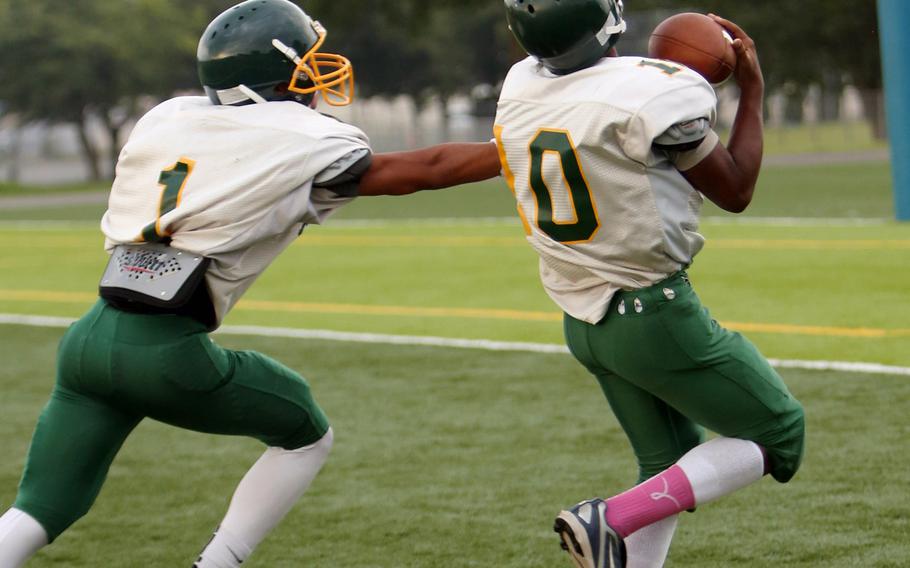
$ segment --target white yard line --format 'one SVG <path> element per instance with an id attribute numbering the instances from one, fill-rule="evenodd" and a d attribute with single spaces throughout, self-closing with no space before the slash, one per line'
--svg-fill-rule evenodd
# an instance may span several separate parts
<path id="1" fill-rule="evenodd" d="M 526 342 L 509 342 L 475 339 L 466 339 L 424 336 L 393 335 L 387 334 L 343 332 L 326 330 L 253 326 L 224 326 L 215 333 L 229 335 L 240 335 L 297 339 L 310 339 L 377 344 L 386 344 L 475 349 L 491 351 L 509 351 L 568 354 L 568 350 L 564 345 Z M 910 376 L 910 367 L 904 367 L 865 362 L 816 361 L 769 359 L 770 363 L 777 368 L 788 368 L 890 375 Z M 66 327 L 75 320 L 71 318 L 9 314 L 0 314 L 0 325 L 17 325 L 58 328 Z"/>

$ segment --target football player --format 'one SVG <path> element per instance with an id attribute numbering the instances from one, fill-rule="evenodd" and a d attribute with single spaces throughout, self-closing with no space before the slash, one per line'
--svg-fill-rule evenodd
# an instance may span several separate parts
<path id="1" fill-rule="evenodd" d="M 590 499 L 559 513 L 554 525 L 562 544 L 579 568 L 618 566 L 653 567 L 663 565 L 679 514 L 759 480 L 766 472 L 782 483 L 794 476 L 803 455 L 804 410 L 766 360 L 747 339 L 720 326 L 700 303 L 685 271 L 705 241 L 697 231 L 699 209 L 705 196 L 725 210 L 739 213 L 750 204 L 761 162 L 763 80 L 753 40 L 734 22 L 713 18 L 733 35 L 737 61 L 734 75 L 742 97 L 727 146 L 713 132 L 717 102 L 713 88 L 696 72 L 667 61 L 618 56 L 614 47 L 625 29 L 622 0 L 505 0 L 508 24 L 529 57 L 511 67 L 498 102 L 495 131 L 505 177 L 513 189 L 529 244 L 539 253 L 540 277 L 549 296 L 563 309 L 565 338 L 572 353 L 596 378 L 630 442 L 639 464 L 639 485 L 610 499 Z M 704 427 L 720 435 L 705 443 Z"/>
<path id="2" fill-rule="evenodd" d="M 198 72 L 207 97 L 178 97 L 160 104 L 139 121 L 120 155 L 107 209 L 101 224 L 111 260 L 101 280 L 99 301 L 64 334 L 59 346 L 57 384 L 37 424 L 16 501 L 0 519 L 0 568 L 18 567 L 89 510 L 122 443 L 144 417 L 200 432 L 252 436 L 269 446 L 238 485 L 222 523 L 193 566 L 208 568 L 238 567 L 306 490 L 328 455 L 334 434 L 301 375 L 261 353 L 223 349 L 208 337 L 268 265 L 311 223 L 320 224 L 336 209 L 358 196 L 399 195 L 499 176 L 500 163 L 494 143 L 447 144 L 416 151 L 374 155 L 363 131 L 313 110 L 318 99 L 335 106 L 349 103 L 353 94 L 353 73 L 348 59 L 319 51 L 326 36 L 325 28 L 288 0 L 249 0 L 221 13 L 206 29 L 198 45 Z"/>

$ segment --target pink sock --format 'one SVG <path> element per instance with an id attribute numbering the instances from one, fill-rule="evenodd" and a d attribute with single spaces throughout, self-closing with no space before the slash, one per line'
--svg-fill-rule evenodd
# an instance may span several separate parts
<path id="1" fill-rule="evenodd" d="M 639 529 L 662 519 L 694 507 L 695 499 L 692 487 L 686 475 L 678 465 L 674 465 L 661 473 L 626 491 L 607 500 L 606 519 L 609 525 L 623 537 L 630 535 Z"/>

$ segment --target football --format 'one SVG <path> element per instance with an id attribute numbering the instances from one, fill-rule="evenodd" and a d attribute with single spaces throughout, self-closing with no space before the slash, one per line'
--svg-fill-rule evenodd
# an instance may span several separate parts
<path id="1" fill-rule="evenodd" d="M 672 61 L 687 66 L 700 74 L 709 82 L 716 85 L 726 80 L 732 73 L 736 65 L 736 54 L 732 45 L 732 38 L 726 30 L 709 17 L 703 14 L 687 12 L 671 16 L 659 24 L 651 34 L 648 48 L 650 57 Z"/>

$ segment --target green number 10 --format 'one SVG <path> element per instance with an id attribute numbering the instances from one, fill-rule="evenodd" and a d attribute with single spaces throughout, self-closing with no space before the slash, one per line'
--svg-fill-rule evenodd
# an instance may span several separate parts
<path id="1" fill-rule="evenodd" d="M 541 230 L 556 241 L 563 243 L 575 243 L 589 241 L 598 230 L 600 225 L 592 195 L 569 135 L 566 131 L 548 130 L 541 130 L 530 143 L 530 187 L 536 198 L 538 209 L 536 223 Z M 574 219 L 569 221 L 559 221 L 554 218 L 551 189 L 547 185 L 543 176 L 543 159 L 547 152 L 557 153 L 559 159 L 563 177 L 569 189 L 569 201 L 574 213 Z"/>

